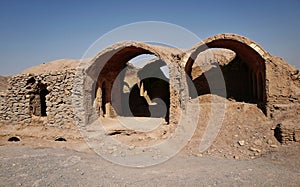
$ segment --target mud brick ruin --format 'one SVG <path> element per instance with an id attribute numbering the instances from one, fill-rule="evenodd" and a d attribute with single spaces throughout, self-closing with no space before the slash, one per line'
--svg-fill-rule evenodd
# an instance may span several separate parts
<path id="1" fill-rule="evenodd" d="M 300 75 L 299 70 L 288 64 L 281 58 L 272 56 L 255 42 L 245 37 L 233 34 L 220 34 L 208 38 L 187 50 L 182 50 L 152 45 L 145 43 L 133 41 L 128 41 L 115 44 L 99 52 L 97 56 L 90 60 L 68 69 L 58 69 L 54 71 L 44 72 L 37 74 L 19 74 L 9 78 L 7 88 L 0 94 L 0 123 L 8 125 L 22 124 L 26 125 L 34 123 L 46 126 L 52 126 L 64 129 L 66 124 L 75 124 L 75 120 L 80 123 L 93 118 L 95 114 L 104 118 L 113 118 L 118 115 L 126 116 L 130 110 L 134 116 L 149 116 L 149 109 L 155 111 L 155 105 L 151 106 L 151 100 L 158 97 L 167 107 L 167 114 L 162 116 L 170 125 L 178 123 L 178 113 L 185 110 L 185 104 L 190 99 L 206 94 L 211 94 L 209 85 L 206 77 L 214 77 L 216 72 L 213 63 L 218 63 L 222 72 L 226 86 L 225 95 L 219 95 L 235 101 L 255 104 L 264 113 L 267 118 L 272 119 L 277 126 L 274 133 L 282 143 L 290 141 L 300 141 L 300 128 L 299 124 Z M 145 54 L 152 54 L 158 58 L 150 62 L 137 72 L 141 82 L 133 86 L 128 86 L 124 80 L 125 74 L 123 70 L 130 67 L 128 62 L 133 58 Z M 222 48 L 232 50 L 226 53 L 234 54 L 230 62 L 225 63 L 224 56 L 214 52 L 211 63 L 207 64 L 207 68 L 196 66 L 197 56 L 209 48 Z M 167 65 L 169 69 L 169 77 L 164 76 L 160 68 Z M 196 91 L 196 95 L 190 92 L 191 83 L 187 79 L 191 79 Z M 130 103 L 124 104 L 123 98 L 129 99 Z M 95 109 L 90 113 L 84 113 L 91 108 Z M 150 78 L 153 73 L 156 77 Z M 76 113 L 73 111 L 76 106 Z M 223 88 L 214 88 L 218 90 Z"/>

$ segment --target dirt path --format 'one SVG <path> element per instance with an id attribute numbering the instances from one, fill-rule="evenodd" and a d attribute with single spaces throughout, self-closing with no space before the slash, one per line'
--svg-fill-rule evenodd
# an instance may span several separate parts
<path id="1" fill-rule="evenodd" d="M 205 156 L 201 157 L 189 156 L 180 154 L 165 163 L 150 167 L 144 168 L 129 168 L 116 165 L 107 161 L 95 154 L 91 153 L 83 153 L 72 150 L 60 148 L 34 148 L 26 146 L 0 146 L 0 186 L 113 186 L 207 186 L 300 186 L 300 176 L 299 169 L 300 165 L 299 154 L 300 146 L 296 145 L 287 147 L 283 147 L 277 152 L 270 153 L 261 158 L 247 161 L 238 160 Z"/>

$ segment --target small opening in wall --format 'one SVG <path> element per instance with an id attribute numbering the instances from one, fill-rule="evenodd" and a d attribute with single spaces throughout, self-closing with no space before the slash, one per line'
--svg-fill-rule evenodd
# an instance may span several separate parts
<path id="1" fill-rule="evenodd" d="M 20 138 L 15 136 L 11 137 L 7 140 L 10 142 L 16 142 L 20 141 Z"/>
<path id="2" fill-rule="evenodd" d="M 65 141 L 63 142 L 67 141 L 65 138 L 61 137 L 57 138 L 56 137 L 55 141 Z"/>
<path id="3" fill-rule="evenodd" d="M 41 116 L 47 116 L 46 109 L 47 109 L 46 102 L 46 95 L 49 93 L 47 89 L 43 89 L 40 91 L 40 95 L 41 109 Z"/>
<path id="4" fill-rule="evenodd" d="M 112 136 L 120 134 L 124 133 L 123 132 L 123 130 L 116 130 L 114 131 L 109 133 L 106 135 Z"/>
<path id="5" fill-rule="evenodd" d="M 50 93 L 49 92 L 46 88 L 47 88 L 47 85 L 42 83 L 39 80 L 38 83 L 35 85 L 33 85 L 33 92 L 31 93 L 29 109 L 31 114 L 35 115 L 36 116 L 43 116 L 41 117 L 47 116 L 46 109 L 47 109 L 46 100 L 46 95 Z"/>
<path id="6" fill-rule="evenodd" d="M 281 144 L 283 140 L 281 126 L 280 128 L 280 124 L 278 124 L 274 130 L 274 135 L 277 140 L 278 140 Z"/>
<path id="7" fill-rule="evenodd" d="M 30 84 L 34 84 L 35 83 L 35 79 L 36 78 L 32 77 L 31 78 L 27 80 L 27 85 Z"/>

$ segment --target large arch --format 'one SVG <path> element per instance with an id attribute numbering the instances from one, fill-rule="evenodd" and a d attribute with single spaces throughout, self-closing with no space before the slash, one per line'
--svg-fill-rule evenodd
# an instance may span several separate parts
<path id="1" fill-rule="evenodd" d="M 113 117 L 119 113 L 122 113 L 122 95 L 122 79 L 124 79 L 124 74 L 122 74 L 122 70 L 127 66 L 128 61 L 140 55 L 146 54 L 150 54 L 154 55 L 159 59 L 163 60 L 168 66 L 172 60 L 172 55 L 176 49 L 171 49 L 163 47 L 158 46 L 154 46 L 144 43 L 133 41 L 127 41 L 125 42 L 121 42 L 113 45 L 100 52 L 94 59 L 90 61 L 87 69 L 86 73 L 95 83 L 92 93 L 92 99 L 94 107 L 97 109 L 98 114 L 109 117 Z M 116 89 L 112 93 L 112 88 Z"/>
<path id="2" fill-rule="evenodd" d="M 235 99 L 243 101 L 257 103 L 264 113 L 266 110 L 267 95 L 266 82 L 266 68 L 265 63 L 267 59 L 271 55 L 255 42 L 245 37 L 234 34 L 219 34 L 208 38 L 192 47 L 192 49 L 187 52 L 190 56 L 184 65 L 185 71 L 190 77 L 191 75 L 192 67 L 198 55 L 202 52 L 208 49 L 213 48 L 223 48 L 231 50 L 236 53 L 236 57 L 230 65 L 232 66 L 236 63 L 244 65 L 244 70 L 238 73 L 229 71 L 230 66 L 225 67 L 221 69 L 225 80 L 226 87 L 227 93 L 227 97 L 233 96 Z"/>

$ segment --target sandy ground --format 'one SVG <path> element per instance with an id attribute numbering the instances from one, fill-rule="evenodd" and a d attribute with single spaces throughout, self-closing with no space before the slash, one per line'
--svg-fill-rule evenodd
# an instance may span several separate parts
<path id="1" fill-rule="evenodd" d="M 0 135 L 0 186 L 300 186 L 300 143 L 294 143 L 290 145 L 281 145 L 274 137 L 272 128 L 275 124 L 268 120 L 259 109 L 253 105 L 244 103 L 233 102 L 227 103 L 225 117 L 219 133 L 212 145 L 206 152 L 199 154 L 198 150 L 200 141 L 205 127 L 204 121 L 200 122 L 192 139 L 181 152 L 174 157 L 163 163 L 148 167 L 140 168 L 124 167 L 106 160 L 91 150 L 81 136 L 79 130 L 72 126 L 64 130 L 52 127 L 33 125 L 26 126 L 18 125 L 13 126 L 9 125 L 1 127 Z M 164 139 L 159 127 L 158 130 L 151 133 L 142 134 L 129 132 L 112 135 L 105 134 L 128 143 L 139 143 L 145 141 L 144 143 L 152 143 Z M 116 120 L 110 119 L 105 119 L 103 126 L 107 125 L 108 132 L 113 132 L 120 129 Z M 21 138 L 20 142 L 10 142 L 6 140 L 13 135 Z M 209 110 L 202 110 L 200 118 L 205 119 Z M 68 141 L 62 142 L 54 141 L 59 137 L 64 137 Z M 144 124 L 146 119 L 141 118 L 136 122 Z M 151 119 L 160 124 L 162 119 Z M 169 128 L 169 125 L 162 125 L 160 129 Z M 244 145 L 238 145 L 240 140 L 244 140 Z M 124 118 L 122 122 L 127 122 L 128 118 Z M 204 102 L 203 107 L 208 108 Z"/>
<path id="2" fill-rule="evenodd" d="M 43 126 L 10 126 L 2 126 L 0 134 L 0 186 L 300 186 L 300 143 L 294 143 L 290 145 L 280 145 L 275 139 L 271 129 L 273 126 L 255 106 L 242 103 L 234 103 L 227 106 L 228 116 L 224 118 L 223 125 L 218 136 L 210 148 L 204 154 L 198 154 L 197 150 L 204 125 L 200 123 L 192 139 L 180 153 L 163 163 L 148 167 L 140 168 L 124 167 L 106 160 L 90 149 L 84 140 L 80 136 L 78 129 L 70 127 L 64 130 Z M 152 133 L 140 134 L 122 134 L 106 135 L 130 143 L 139 142 L 141 138 L 151 143 L 149 137 Z M 107 119 L 108 131 L 118 129 L 116 120 Z M 13 135 L 18 136 L 22 139 L 18 142 L 10 142 L 6 140 Z M 68 141 L 54 141 L 59 137 L 64 137 Z M 237 145 L 239 140 L 245 140 L 244 146 Z M 261 150 L 261 152 L 253 151 L 251 147 Z M 156 134 L 160 137 L 159 129 Z M 256 125 L 258 121 L 263 125 Z M 168 128 L 164 124 L 161 128 Z M 160 119 L 152 119 L 160 122 Z M 205 111 L 201 114 L 206 115 Z"/>
<path id="3" fill-rule="evenodd" d="M 0 186 L 300 186 L 300 173 L 299 169 L 300 165 L 299 154 L 300 148 L 299 144 L 280 147 L 277 151 L 267 154 L 260 158 L 251 160 L 238 160 L 209 156 L 195 157 L 180 153 L 171 159 L 161 164 L 144 168 L 133 168 L 120 166 L 107 161 L 93 152 L 79 152 L 74 150 L 63 148 L 67 142 L 59 142 L 61 148 L 54 148 L 22 146 L 20 142 L 12 142 L 8 144 L 0 147 Z"/>

